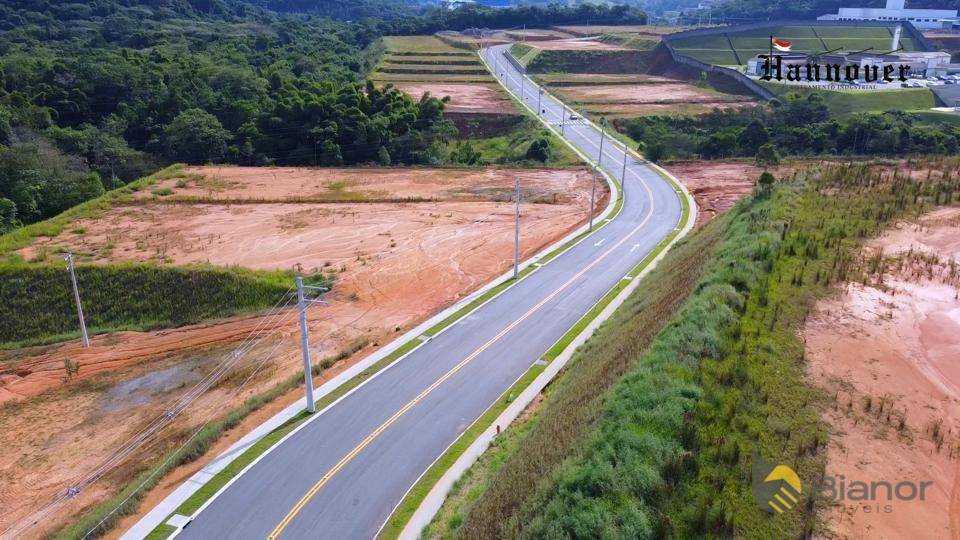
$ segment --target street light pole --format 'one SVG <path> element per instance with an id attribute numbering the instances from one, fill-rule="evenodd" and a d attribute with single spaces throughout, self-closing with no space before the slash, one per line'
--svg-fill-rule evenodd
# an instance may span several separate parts
<path id="1" fill-rule="evenodd" d="M 81 329 L 82 338 L 82 342 L 85 348 L 89 348 L 90 345 L 81 303 L 75 271 L 72 253 L 67 253 L 64 257 L 67 263 L 72 285 L 76 307 Z"/>
<path id="2" fill-rule="evenodd" d="M 601 119 L 601 138 L 599 146 L 598 166 L 602 166 L 603 144 L 605 137 L 605 120 Z"/>
<path id="3" fill-rule="evenodd" d="M 515 231 L 514 254 L 514 271 L 513 275 L 514 279 L 518 279 L 519 249 L 520 223 L 520 186 L 518 175 L 515 179 Z"/>
<path id="4" fill-rule="evenodd" d="M 596 185 L 598 169 L 594 167 L 593 172 L 593 176 L 591 194 L 591 199 L 589 213 L 589 231 L 593 230 L 595 199 Z"/>
<path id="5" fill-rule="evenodd" d="M 622 190 L 621 196 L 625 198 L 625 191 L 626 183 L 625 181 L 627 169 L 627 161 L 628 157 L 627 146 L 628 145 L 624 144 L 624 152 L 622 168 L 621 181 L 621 192 Z"/>

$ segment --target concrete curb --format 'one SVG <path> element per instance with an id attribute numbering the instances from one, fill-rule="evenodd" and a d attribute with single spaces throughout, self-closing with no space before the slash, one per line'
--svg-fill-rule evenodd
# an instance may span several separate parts
<path id="1" fill-rule="evenodd" d="M 217 474 L 228 466 L 238 457 L 263 437 L 304 410 L 306 406 L 306 398 L 301 398 L 249 432 L 185 481 L 146 514 L 121 536 L 121 540 L 135 540 L 144 538 L 158 526 L 164 523 L 169 515 Z M 314 399 L 319 400 L 410 341 L 418 338 L 431 328 L 449 317 L 487 292 L 512 278 L 514 272 L 510 269 L 480 288 L 391 342 L 318 388 L 314 392 Z M 589 230 L 589 225 L 585 224 L 521 263 L 519 267 L 521 272 Z M 604 173 L 612 194 L 605 209 L 594 218 L 596 223 L 606 219 L 613 211 L 619 194 L 615 183 Z M 575 147 L 567 143 L 588 164 L 591 160 Z M 387 369 L 389 364 L 368 379 L 372 379 Z M 401 361 L 403 356 L 391 364 Z M 260 456 L 268 454 L 269 449 Z M 601 228 L 595 227 L 594 232 Z"/>
<path id="2" fill-rule="evenodd" d="M 697 209 L 695 201 L 685 186 L 665 169 L 643 159 L 627 147 L 632 154 L 673 183 L 687 200 L 690 209 L 687 221 L 678 233 L 670 242 L 587 326 L 547 367 L 494 421 L 460 456 L 434 485 L 410 519 L 399 536 L 400 540 L 416 540 L 438 511 L 456 482 L 488 448 L 497 435 L 497 428 L 506 429 L 557 375 L 565 366 L 577 351 L 593 334 L 626 300 L 638 287 L 642 278 L 654 269 L 674 244 L 686 236 L 696 223 Z M 599 169 L 609 183 L 613 182 L 606 170 Z M 524 75 L 535 88 L 536 84 Z"/>

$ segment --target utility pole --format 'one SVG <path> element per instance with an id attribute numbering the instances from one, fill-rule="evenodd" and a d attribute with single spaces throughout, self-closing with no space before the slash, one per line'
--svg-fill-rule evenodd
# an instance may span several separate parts
<path id="1" fill-rule="evenodd" d="M 543 94 L 543 90 L 541 86 L 538 92 L 537 113 L 539 117 L 541 113 L 541 99 Z"/>
<path id="2" fill-rule="evenodd" d="M 566 111 L 566 105 L 564 105 L 561 101 L 561 136 L 565 135 L 564 134 L 565 121 Z"/>
<path id="3" fill-rule="evenodd" d="M 514 279 L 518 279 L 519 249 L 520 223 L 520 186 L 518 175 L 515 179 L 515 228 L 514 263 L 514 273 L 513 275 Z"/>
<path id="4" fill-rule="evenodd" d="M 518 75 L 520 76 L 521 86 L 521 99 L 523 102 L 526 98 L 525 97 L 525 78 L 523 74 L 518 71 Z"/>
<path id="5" fill-rule="evenodd" d="M 605 135 L 605 119 L 601 119 L 600 126 L 601 124 L 601 137 L 599 147 L 598 166 L 602 166 L 603 146 Z"/>
<path id="6" fill-rule="evenodd" d="M 72 285 L 76 307 L 81 329 L 82 337 L 82 341 L 85 348 L 89 348 L 90 345 L 81 303 L 75 271 L 72 253 L 67 253 L 64 257 L 67 263 Z"/>
<path id="7" fill-rule="evenodd" d="M 589 231 L 593 231 L 593 224 L 595 201 L 596 184 L 598 169 L 594 167 L 593 172 L 593 177 L 591 193 L 591 199 L 589 213 Z"/>
<path id="8" fill-rule="evenodd" d="M 315 403 L 314 399 L 312 366 L 309 348 L 308 331 L 306 315 L 307 310 L 310 304 L 317 303 L 327 303 L 320 300 L 312 299 L 310 300 L 306 299 L 305 290 L 309 289 L 323 292 L 327 292 L 326 288 L 320 287 L 304 286 L 302 277 L 297 276 L 297 293 L 301 339 L 302 354 L 304 371 L 305 383 L 306 411 L 311 414 L 315 412 Z"/>
<path id="9" fill-rule="evenodd" d="M 625 183 L 627 168 L 627 161 L 628 157 L 627 146 L 628 145 L 624 144 L 624 152 L 622 168 L 621 183 L 621 196 L 625 198 L 625 193 L 626 181 Z"/>

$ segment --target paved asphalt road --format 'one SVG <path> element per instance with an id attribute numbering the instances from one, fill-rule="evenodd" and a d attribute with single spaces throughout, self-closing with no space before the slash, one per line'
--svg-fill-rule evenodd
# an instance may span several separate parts
<path id="1" fill-rule="evenodd" d="M 620 214 L 602 229 L 404 358 L 315 418 L 264 457 L 209 504 L 179 536 L 188 539 L 235 538 L 264 539 L 274 534 L 281 539 L 372 539 L 409 488 L 444 450 L 529 368 L 561 336 L 678 225 L 682 207 L 674 189 L 655 172 L 630 158 L 627 163 L 626 202 Z M 582 124 L 565 126 L 564 135 L 592 156 L 599 152 L 599 131 Z M 499 77 L 507 77 L 511 88 L 520 88 L 520 74 L 502 58 L 504 46 L 486 52 Z M 604 144 L 603 166 L 619 175 L 624 152 L 608 142 Z M 561 104 L 544 95 L 541 106 L 550 121 L 560 121 Z M 524 85 L 526 101 L 536 107 L 537 91 L 528 80 Z"/>

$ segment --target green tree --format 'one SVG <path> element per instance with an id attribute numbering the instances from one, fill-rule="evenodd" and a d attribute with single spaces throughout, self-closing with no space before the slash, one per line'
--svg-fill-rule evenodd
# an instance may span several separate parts
<path id="1" fill-rule="evenodd" d="M 378 150 L 377 157 L 377 163 L 382 166 L 387 166 L 391 164 L 391 157 L 388 150 L 384 146 L 380 146 Z"/>
<path id="2" fill-rule="evenodd" d="M 770 191 L 775 183 L 776 179 L 770 172 L 766 171 L 761 173 L 758 179 L 757 184 L 760 189 L 761 193 L 766 193 Z"/>
<path id="3" fill-rule="evenodd" d="M 713 159 L 732 156 L 737 152 L 737 136 L 732 130 L 726 130 L 712 134 L 700 144 L 699 149 L 701 156 L 707 159 Z"/>
<path id="4" fill-rule="evenodd" d="M 177 115 L 164 131 L 164 144 L 168 157 L 174 160 L 195 163 L 213 162 L 223 157 L 232 134 L 226 130 L 215 116 L 201 109 L 189 109 Z"/>
<path id="5" fill-rule="evenodd" d="M 455 150 L 451 154 L 451 161 L 458 164 L 473 166 L 478 165 L 482 163 L 482 155 L 480 151 L 475 150 L 472 144 L 468 141 L 464 142 L 462 141 L 457 143 Z"/>
<path id="6" fill-rule="evenodd" d="M 16 206 L 14 202 L 5 198 L 0 198 L 0 235 L 14 229 L 17 225 L 16 216 Z"/>
<path id="7" fill-rule="evenodd" d="M 780 164 L 781 157 L 775 146 L 772 144 L 768 143 L 763 145 L 757 150 L 756 157 L 756 163 L 760 166 L 775 166 Z"/>
<path id="8" fill-rule="evenodd" d="M 545 162 L 549 160 L 552 154 L 552 150 L 547 139 L 541 137 L 531 142 L 525 154 L 526 159 L 539 161 L 541 162 Z"/>
<path id="9" fill-rule="evenodd" d="M 768 130 L 762 121 L 758 119 L 754 119 L 741 131 L 739 139 L 739 146 L 745 153 L 752 154 L 756 153 L 759 148 L 770 141 L 770 135 Z"/>

